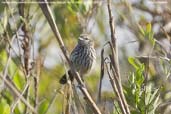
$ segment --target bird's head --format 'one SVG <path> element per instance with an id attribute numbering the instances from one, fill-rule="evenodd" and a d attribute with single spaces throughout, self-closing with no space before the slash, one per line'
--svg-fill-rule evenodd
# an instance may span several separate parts
<path id="1" fill-rule="evenodd" d="M 92 39 L 91 40 L 88 34 L 82 34 L 79 36 L 78 43 L 81 45 L 90 46 L 94 46 L 94 43 Z"/>

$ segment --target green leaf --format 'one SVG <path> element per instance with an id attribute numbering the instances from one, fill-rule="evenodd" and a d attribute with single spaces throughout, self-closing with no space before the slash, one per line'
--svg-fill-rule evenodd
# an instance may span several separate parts
<path id="1" fill-rule="evenodd" d="M 153 35 L 154 37 L 154 32 L 152 30 L 151 23 L 148 23 L 146 26 L 145 37 L 147 37 L 149 39 L 153 46 L 155 45 L 155 41 Z"/>
<path id="2" fill-rule="evenodd" d="M 18 89 L 21 90 L 23 89 L 25 81 L 21 74 L 20 75 L 19 71 L 17 71 L 14 76 L 13 79 L 14 82 Z"/>
<path id="3" fill-rule="evenodd" d="M 10 107 L 4 99 L 1 99 L 0 102 L 0 114 L 10 114 Z"/>
<path id="4" fill-rule="evenodd" d="M 49 105 L 49 102 L 46 100 L 44 100 L 40 105 L 38 109 L 38 113 L 40 114 L 44 114 L 47 110 Z"/>
<path id="5" fill-rule="evenodd" d="M 80 8 L 78 9 L 80 9 L 80 13 L 83 14 L 87 11 L 86 8 L 87 7 L 83 4 L 80 4 Z"/>
<path id="6" fill-rule="evenodd" d="M 10 61 L 9 70 L 8 68 L 9 72 L 9 75 L 13 76 L 16 72 L 17 67 L 15 63 L 12 61 Z"/>
<path id="7" fill-rule="evenodd" d="M 136 63 L 135 64 L 135 59 L 133 57 L 129 57 L 128 60 L 129 63 L 136 69 L 138 69 L 138 67 Z"/>
<path id="8" fill-rule="evenodd" d="M 87 12 L 89 8 L 88 9 L 89 5 L 90 4 L 84 4 L 82 0 L 70 0 L 69 4 L 68 2 L 67 4 L 67 8 L 71 13 L 76 15 L 76 13 L 85 14 L 85 12 Z M 86 6 L 87 6 L 87 7 L 86 8 Z"/>
<path id="9" fill-rule="evenodd" d="M 146 27 L 146 31 L 147 33 L 151 33 L 152 30 L 151 23 L 148 23 Z"/>
<path id="10" fill-rule="evenodd" d="M 7 54 L 3 49 L 0 53 L 0 71 L 2 71 L 3 70 L 7 60 Z"/>
<path id="11" fill-rule="evenodd" d="M 7 54 L 5 50 L 4 50 L 0 52 L 0 62 L 4 61 L 3 62 L 2 64 L 5 64 L 5 61 L 7 61 Z"/>
<path id="12" fill-rule="evenodd" d="M 154 36 L 154 33 L 152 31 L 149 35 L 149 39 L 152 44 L 153 47 L 155 44 L 155 40 L 153 36 Z"/>
<path id="13" fill-rule="evenodd" d="M 67 8 L 72 14 L 76 14 L 76 13 L 73 9 L 71 4 L 69 4 L 68 3 Z"/>
<path id="14" fill-rule="evenodd" d="M 146 113 L 151 114 L 155 114 L 155 111 L 157 107 L 159 104 L 158 99 L 159 101 L 159 97 L 158 93 L 159 89 L 155 89 L 157 90 L 153 91 L 153 85 L 151 83 L 144 85 L 144 72 L 145 68 L 144 64 L 140 63 L 137 59 L 131 57 L 129 58 L 128 59 L 129 63 L 135 68 L 135 72 L 131 73 L 128 79 L 128 84 L 125 85 L 124 88 L 126 92 L 124 92 L 129 105 L 130 107 L 131 105 L 131 114 L 135 113 L 136 114 L 144 114 Z M 150 30 L 150 27 L 149 28 Z"/>

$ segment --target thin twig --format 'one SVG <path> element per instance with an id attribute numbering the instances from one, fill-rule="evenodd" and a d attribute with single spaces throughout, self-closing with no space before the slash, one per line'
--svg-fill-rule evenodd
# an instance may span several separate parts
<path id="1" fill-rule="evenodd" d="M 3 77 L 6 78 L 8 71 L 8 67 L 11 60 L 11 49 L 9 48 L 8 58 L 4 69 L 3 72 Z M 4 85 L 4 82 L 2 82 L 2 85 Z"/>
<path id="2" fill-rule="evenodd" d="M 116 94 L 118 94 L 119 99 L 121 103 L 122 105 L 123 103 L 123 107 L 121 104 L 120 106 L 122 111 L 123 109 L 123 112 L 126 108 L 126 103 L 124 102 L 126 102 L 123 92 L 122 88 L 120 75 L 117 67 L 119 65 L 115 65 L 117 64 L 116 61 L 116 53 L 114 51 L 113 46 L 111 42 L 106 43 L 109 44 L 109 45 L 112 50 L 112 54 L 110 55 L 109 56 L 111 62 L 110 66 L 111 68 L 110 69 L 112 70 L 113 78 L 112 77 L 113 81 L 112 79 L 111 82 L 112 86 L 113 84 L 117 87 L 115 88 L 113 88 Z M 114 87 L 113 85 L 112 87 Z"/>
<path id="3" fill-rule="evenodd" d="M 116 82 L 117 82 L 117 78 L 114 76 L 114 78 L 112 76 L 109 70 L 109 68 L 108 68 L 107 63 L 105 61 L 106 69 L 107 69 L 107 71 L 110 81 L 113 88 L 113 89 L 115 92 L 119 100 L 118 100 L 118 103 L 121 108 L 121 110 L 123 114 L 126 114 L 126 111 L 124 107 L 123 102 L 122 102 L 121 96 L 118 90 L 118 86 L 116 85 Z M 111 63 L 110 64 L 111 64 Z M 115 79 L 114 79 L 115 78 Z"/>
<path id="4" fill-rule="evenodd" d="M 16 100 L 11 107 L 11 114 L 13 114 L 16 106 L 17 106 L 17 105 L 20 100 L 22 96 L 23 98 L 23 96 L 27 89 L 29 84 L 26 84 L 21 94 L 20 93 L 20 97 L 19 95 Z"/>
<path id="5" fill-rule="evenodd" d="M 37 111 L 38 109 L 38 101 L 39 103 L 38 93 L 39 79 L 40 74 L 41 70 L 41 66 L 42 62 L 41 64 L 42 60 L 40 56 L 38 58 L 37 56 L 36 63 L 36 67 L 35 65 L 36 69 L 36 75 L 34 77 L 34 97 L 35 95 L 34 106 Z"/>
<path id="6" fill-rule="evenodd" d="M 168 62 L 170 61 L 170 59 L 166 57 L 158 56 L 135 56 L 135 58 L 142 59 L 159 59 L 164 60 Z"/>
<path id="7" fill-rule="evenodd" d="M 55 101 L 59 92 L 60 91 L 56 90 L 51 100 L 50 101 L 50 102 L 47 109 L 44 114 L 47 114 L 49 110 Z"/>
<path id="8" fill-rule="evenodd" d="M 75 77 L 79 85 L 80 85 L 79 88 L 83 94 L 88 105 L 90 105 L 90 106 L 93 110 L 95 114 L 101 114 L 100 110 L 99 109 L 91 97 L 86 88 L 82 80 L 81 79 L 80 75 L 76 71 L 69 58 L 68 53 L 66 49 L 62 40 L 62 38 L 59 32 L 58 28 L 56 24 L 50 8 L 48 4 L 47 5 L 47 0 L 39 0 L 37 1 L 44 2 L 46 3 L 44 4 L 40 4 L 39 2 L 39 5 L 41 8 L 47 20 L 48 21 L 51 28 L 54 33 L 55 36 L 59 44 L 60 48 L 62 51 L 71 69 L 72 73 Z"/>
<path id="9" fill-rule="evenodd" d="M 104 49 L 102 49 L 101 54 L 101 66 L 100 79 L 99 87 L 98 96 L 98 102 L 101 102 L 101 90 L 102 84 L 102 80 L 104 76 L 104 58 L 103 53 L 104 55 Z"/>
<path id="10" fill-rule="evenodd" d="M 15 18 L 12 12 L 13 12 L 8 2 L 6 1 L 8 0 L 5 0 L 6 5 L 7 5 L 10 12 L 10 14 L 12 18 L 13 22 L 14 20 L 14 28 L 16 32 L 17 46 L 18 44 L 19 54 L 20 59 L 22 62 L 22 56 L 20 47 L 19 42 L 19 35 L 17 29 L 17 25 L 15 23 L 17 23 Z M 24 68 L 23 65 L 22 63 L 22 68 Z M 12 46 L 11 45 L 11 47 L 12 47 Z M 15 50 L 15 52 L 16 52 L 16 51 Z M 17 54 L 16 53 L 16 55 L 17 55 Z"/>
<path id="11" fill-rule="evenodd" d="M 74 95 L 75 103 L 77 107 L 79 113 L 81 113 L 81 112 L 80 109 L 81 111 L 80 107 L 81 107 L 85 114 L 86 114 L 86 111 L 84 105 L 81 101 L 77 91 L 77 87 L 76 89 L 75 85 L 73 85 L 73 89 L 74 93 L 73 92 Z"/>

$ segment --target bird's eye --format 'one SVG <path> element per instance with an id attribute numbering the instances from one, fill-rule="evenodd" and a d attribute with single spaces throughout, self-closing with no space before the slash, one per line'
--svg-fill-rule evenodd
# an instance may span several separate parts
<path id="1" fill-rule="evenodd" d="M 88 38 L 84 38 L 86 40 L 90 40 Z"/>

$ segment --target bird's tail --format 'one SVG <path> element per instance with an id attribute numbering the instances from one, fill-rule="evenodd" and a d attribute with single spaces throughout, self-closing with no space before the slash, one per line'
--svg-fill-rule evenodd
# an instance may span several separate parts
<path id="1" fill-rule="evenodd" d="M 67 82 L 67 77 L 65 73 L 60 79 L 59 83 L 62 84 L 66 84 Z M 74 79 L 74 76 L 72 75 L 71 70 L 68 70 L 68 74 L 69 78 L 71 81 L 71 83 Z"/>

